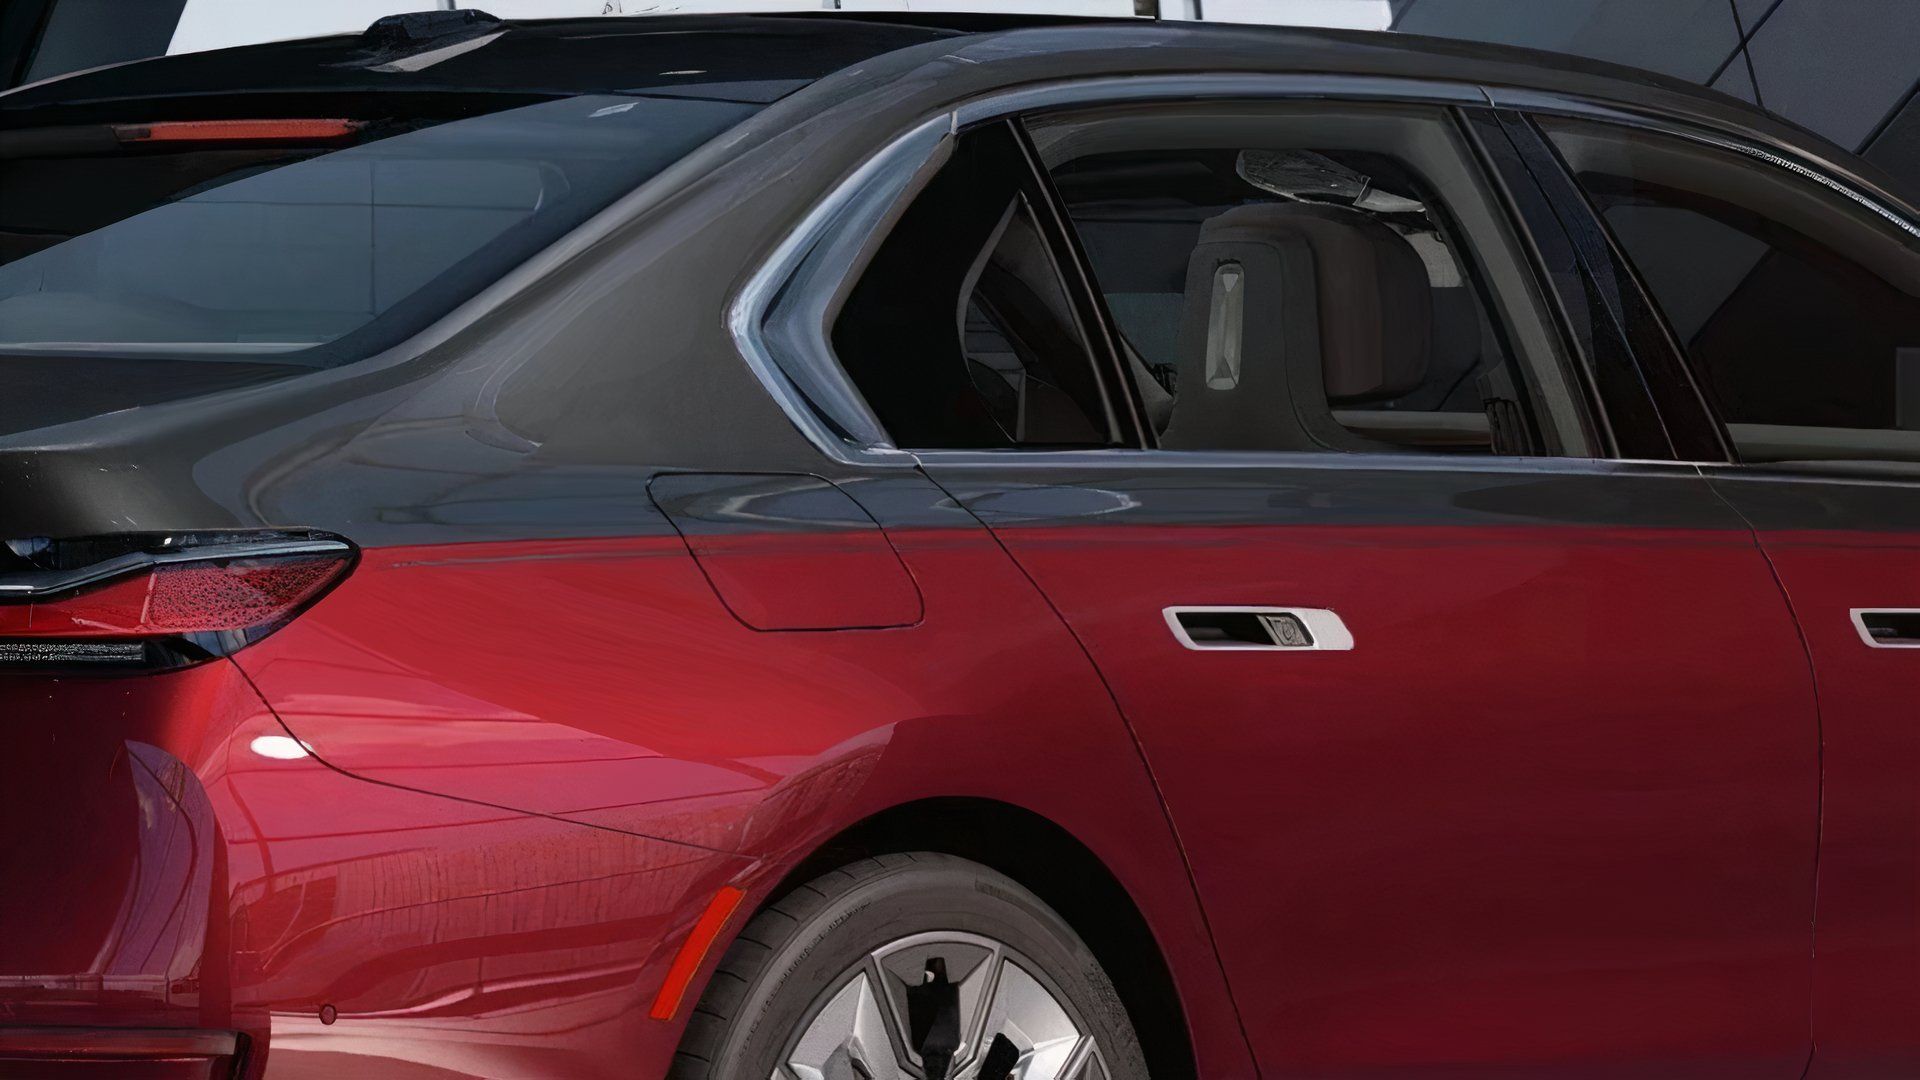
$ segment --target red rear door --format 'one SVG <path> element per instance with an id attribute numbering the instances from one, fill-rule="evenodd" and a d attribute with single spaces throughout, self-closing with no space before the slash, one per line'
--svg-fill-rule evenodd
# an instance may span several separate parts
<path id="1" fill-rule="evenodd" d="M 1454 1065 L 1556 1076 L 1798 1076 L 1807 1052 L 1807 976 L 1816 778 L 1813 706 L 1804 655 L 1765 564 L 1740 521 L 1682 469 L 1574 464 L 1420 468 L 1380 461 L 1321 467 L 1152 459 L 1133 467 L 941 466 L 933 474 L 994 528 L 1090 650 L 1136 729 L 1186 845 L 1229 977 L 1263 1068 L 1272 1076 L 1452 1075 Z M 1329 609 L 1352 635 L 1351 650 L 1184 647 L 1162 613 L 1178 605 Z"/>

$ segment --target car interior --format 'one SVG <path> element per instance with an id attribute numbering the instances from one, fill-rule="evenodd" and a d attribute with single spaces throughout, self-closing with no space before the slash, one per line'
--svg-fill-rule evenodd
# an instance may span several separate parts
<path id="1" fill-rule="evenodd" d="M 1222 108 L 1205 111 L 1116 109 L 1032 120 L 1027 127 L 1112 320 L 1126 372 L 1158 446 L 1170 450 L 1469 453 L 1548 453 L 1548 432 L 1569 425 L 1563 415 L 1537 417 L 1538 375 L 1520 371 L 1454 204 L 1484 202 L 1449 130 L 1430 113 Z M 897 444 L 921 449 L 1115 446 L 1109 406 L 1052 257 L 1033 193 L 1022 190 L 1015 133 L 999 124 L 967 134 L 907 208 L 850 292 L 834 326 L 835 351 Z M 1501 246 L 1491 208 L 1472 207 L 1478 247 Z"/>

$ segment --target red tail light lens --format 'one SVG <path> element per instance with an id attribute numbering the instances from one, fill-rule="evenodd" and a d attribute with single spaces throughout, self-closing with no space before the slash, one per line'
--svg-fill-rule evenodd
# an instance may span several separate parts
<path id="1" fill-rule="evenodd" d="M 87 565 L 0 574 L 0 665 L 165 668 L 229 654 L 283 626 L 340 580 L 352 566 L 353 548 L 336 538 L 273 539 L 252 542 L 224 537 L 217 543 L 168 543 L 155 550 L 128 552 Z"/>

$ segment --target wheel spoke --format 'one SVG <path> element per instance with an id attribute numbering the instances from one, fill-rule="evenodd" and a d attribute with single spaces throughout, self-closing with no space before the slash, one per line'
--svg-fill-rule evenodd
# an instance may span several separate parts
<path id="1" fill-rule="evenodd" d="M 1063 1005 L 1014 958 L 1004 960 L 988 1011 L 985 1038 L 1004 1037 L 1020 1052 L 1019 1061 L 1009 1074 L 1012 1080 L 1104 1080 L 1104 1071 L 1091 1040 L 1079 1028 Z"/>
<path id="2" fill-rule="evenodd" d="M 1049 988 L 1032 974 L 1027 962 L 989 939 L 969 934 L 945 932 L 915 935 L 876 949 L 818 1005 L 772 1080 L 910 1080 L 928 1074 L 916 1038 L 930 1047 L 951 1046 L 957 1039 L 949 1080 L 1110 1080 L 1096 1043 Z M 990 1055 L 994 1060 L 994 1076 L 981 1075 Z M 1007 1045 L 988 1055 L 997 1038 Z"/>
<path id="3" fill-rule="evenodd" d="M 787 1067 L 801 1080 L 910 1080 L 910 1075 L 902 1068 L 890 1036 L 886 1020 L 868 974 L 863 970 L 842 988 L 818 1011 L 788 1056 Z"/>

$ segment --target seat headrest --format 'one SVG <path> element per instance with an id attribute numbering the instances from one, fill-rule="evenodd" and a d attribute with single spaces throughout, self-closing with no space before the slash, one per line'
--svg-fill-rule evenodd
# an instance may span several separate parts
<path id="1" fill-rule="evenodd" d="M 1364 211 L 1334 205 L 1292 202 L 1241 206 L 1208 220 L 1202 227 L 1199 251 L 1211 245 L 1268 244 L 1284 247 L 1304 243 L 1310 251 L 1318 309 L 1320 364 L 1328 403 L 1346 404 L 1397 397 L 1418 387 L 1425 378 L 1431 346 L 1433 315 L 1429 278 L 1424 263 L 1412 245 L 1392 229 Z M 1285 290 L 1290 283 L 1249 281 L 1249 304 L 1277 303 L 1277 297 L 1261 295 L 1268 289 Z M 1210 286 L 1190 280 L 1189 289 Z"/>

